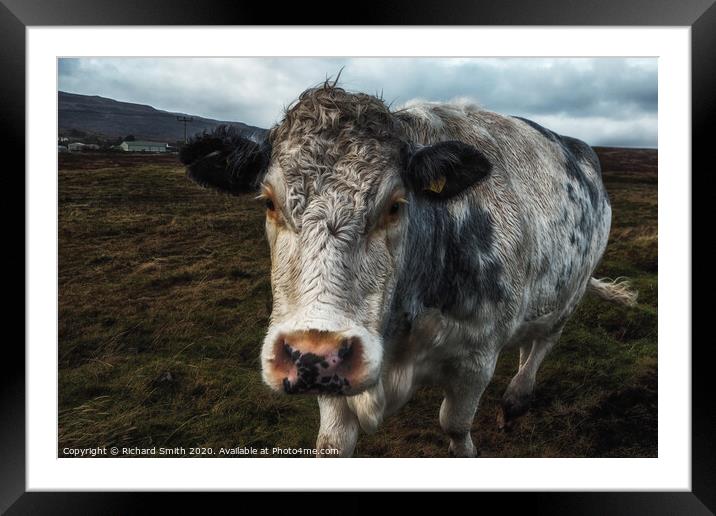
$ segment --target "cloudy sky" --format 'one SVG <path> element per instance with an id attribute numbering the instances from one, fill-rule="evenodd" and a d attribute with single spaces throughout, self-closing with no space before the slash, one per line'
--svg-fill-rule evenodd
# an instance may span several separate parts
<path id="1" fill-rule="evenodd" d="M 155 108 L 229 121 L 239 121 L 266 128 L 279 120 L 283 109 L 305 89 L 335 75 L 343 67 L 340 85 L 347 89 L 382 95 L 385 101 L 397 107 L 419 99 L 433 101 L 470 100 L 490 110 L 530 118 L 557 132 L 580 138 L 593 145 L 657 147 L 657 60 L 653 58 L 78 58 L 59 60 L 59 90 L 151 105 Z"/>

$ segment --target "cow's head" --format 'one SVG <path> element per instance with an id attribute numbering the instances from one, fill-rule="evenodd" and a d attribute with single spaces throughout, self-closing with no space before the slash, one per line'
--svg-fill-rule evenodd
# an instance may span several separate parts
<path id="1" fill-rule="evenodd" d="M 256 191 L 266 207 L 266 232 L 271 250 L 273 307 L 270 323 L 261 354 L 264 381 L 274 389 L 288 393 L 358 394 L 379 380 L 384 351 L 383 335 L 388 321 L 396 285 L 410 250 L 406 249 L 409 217 L 419 217 L 420 203 L 444 203 L 487 175 L 491 165 L 476 148 L 453 140 L 422 147 L 410 141 L 398 118 L 377 97 L 350 93 L 329 84 L 304 92 L 261 144 L 247 140 L 231 129 L 223 128 L 195 139 L 182 149 L 180 158 L 187 166 L 189 176 L 200 184 L 234 194 Z"/>

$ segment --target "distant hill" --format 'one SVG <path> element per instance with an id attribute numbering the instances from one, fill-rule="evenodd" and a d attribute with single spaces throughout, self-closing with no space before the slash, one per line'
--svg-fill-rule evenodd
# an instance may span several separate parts
<path id="1" fill-rule="evenodd" d="M 657 174 L 658 170 L 658 149 L 636 148 L 606 147 L 595 146 L 593 147 L 599 158 L 601 166 L 603 171 L 616 172 L 630 172 L 634 173 L 643 172 Z"/>
<path id="2" fill-rule="evenodd" d="M 221 124 L 227 124 L 240 128 L 245 136 L 260 140 L 265 135 L 266 130 L 239 122 L 222 121 L 200 117 L 183 113 L 175 113 L 156 109 L 152 106 L 119 101 L 98 96 L 89 96 L 58 91 L 58 122 L 60 135 L 68 135 L 73 130 L 80 131 L 89 135 L 105 137 L 111 139 L 134 135 L 137 140 L 150 140 L 170 143 L 184 140 L 184 125 L 176 120 L 178 116 L 193 117 L 194 121 L 187 124 L 187 132 L 189 136 L 206 130 L 210 130 Z"/>

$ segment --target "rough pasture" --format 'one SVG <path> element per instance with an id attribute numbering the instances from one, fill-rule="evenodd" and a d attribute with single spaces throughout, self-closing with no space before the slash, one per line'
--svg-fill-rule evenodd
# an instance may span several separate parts
<path id="1" fill-rule="evenodd" d="M 86 155 L 60 155 L 59 186 L 59 448 L 105 446 L 313 447 L 319 418 L 315 398 L 273 396 L 260 382 L 259 347 L 271 308 L 268 251 L 263 234 L 264 209 L 250 196 L 231 198 L 200 190 L 189 183 L 174 156 Z M 598 149 L 613 207 L 613 225 L 609 246 L 596 276 L 629 275 L 640 294 L 638 307 L 628 309 L 587 298 L 567 325 L 561 340 L 540 371 L 534 407 L 510 434 L 498 431 L 494 420 L 499 400 L 517 365 L 516 352 L 503 353 L 472 429 L 473 439 L 484 457 L 656 456 L 657 312 L 657 187 L 656 150 Z M 355 456 L 446 456 L 447 442 L 436 420 L 442 393 L 425 388 L 375 435 L 361 437 Z"/>

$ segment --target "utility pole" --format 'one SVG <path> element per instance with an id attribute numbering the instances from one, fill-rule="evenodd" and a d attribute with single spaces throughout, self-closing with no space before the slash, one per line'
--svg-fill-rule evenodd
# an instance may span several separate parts
<path id="1" fill-rule="evenodd" d="M 184 143 L 187 143 L 187 123 L 189 123 L 193 121 L 193 117 L 177 117 L 177 120 L 184 123 Z"/>

